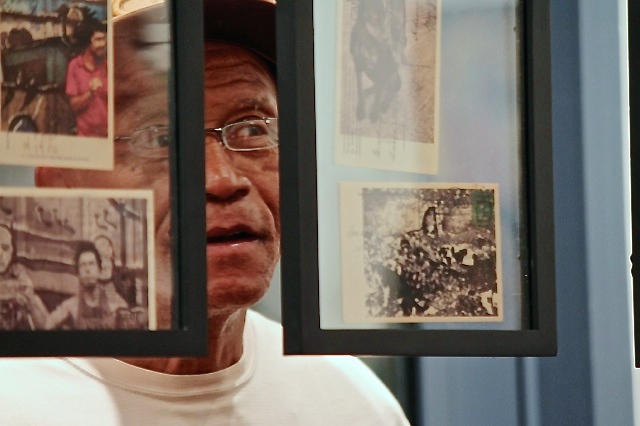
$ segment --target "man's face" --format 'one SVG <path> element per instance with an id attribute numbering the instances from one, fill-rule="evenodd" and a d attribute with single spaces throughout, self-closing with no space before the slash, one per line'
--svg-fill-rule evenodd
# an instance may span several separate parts
<path id="1" fill-rule="evenodd" d="M 279 190 L 278 149 L 249 152 L 232 152 L 225 149 L 212 137 L 203 138 L 205 162 L 208 305 L 211 315 L 254 305 L 266 291 L 280 254 Z M 136 157 L 124 140 L 115 144 L 115 169 L 111 172 L 58 169 L 40 169 L 35 181 L 40 185 L 105 188 L 149 188 L 154 190 L 155 240 L 159 328 L 170 325 L 172 245 L 168 161 Z M 273 79 L 260 59 L 241 48 L 219 43 L 207 43 L 205 97 L 205 127 L 215 127 L 250 118 L 277 117 L 276 91 Z M 116 94 L 115 135 L 120 136 L 130 135 L 134 130 L 168 123 L 166 82 L 158 80 L 157 84 L 150 78 L 143 78 L 132 69 L 132 96 L 120 101 Z M 116 50 L 116 66 L 133 66 L 134 61 L 119 58 Z M 125 79 L 117 78 L 116 93 L 123 88 Z"/>
<path id="2" fill-rule="evenodd" d="M 12 235 L 6 228 L 0 227 L 0 274 L 5 273 L 8 269 L 10 265 L 13 255 L 13 246 Z"/>
<path id="3" fill-rule="evenodd" d="M 90 44 L 89 48 L 93 55 L 98 58 L 102 58 L 106 57 L 107 47 L 107 33 L 98 31 L 93 33 L 90 40 Z"/>
<path id="4" fill-rule="evenodd" d="M 215 137 L 209 136 L 205 145 L 206 173 L 205 189 L 207 196 L 206 216 L 207 220 L 207 263 L 209 299 L 210 310 L 249 306 L 258 301 L 267 289 L 276 263 L 280 256 L 279 247 L 280 239 L 278 149 L 269 149 L 251 152 L 232 152 L 224 148 Z M 207 43 L 205 53 L 205 128 L 215 128 L 243 120 L 267 117 L 277 117 L 276 88 L 273 79 L 263 62 L 254 55 L 240 48 L 218 43 Z"/>
<path id="5" fill-rule="evenodd" d="M 78 277 L 82 285 L 92 284 L 96 284 L 100 275 L 100 268 L 95 253 L 91 252 L 85 252 L 80 254 L 78 261 L 77 267 L 78 271 Z"/>

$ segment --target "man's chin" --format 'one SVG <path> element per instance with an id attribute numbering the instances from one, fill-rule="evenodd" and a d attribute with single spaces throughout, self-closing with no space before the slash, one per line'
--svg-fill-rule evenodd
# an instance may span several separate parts
<path id="1" fill-rule="evenodd" d="M 208 282 L 208 306 L 209 312 L 222 312 L 230 310 L 235 310 L 244 308 L 248 308 L 256 304 L 265 294 L 268 289 L 269 282 L 257 277 L 256 279 L 234 280 L 227 279 L 222 282 Z"/>

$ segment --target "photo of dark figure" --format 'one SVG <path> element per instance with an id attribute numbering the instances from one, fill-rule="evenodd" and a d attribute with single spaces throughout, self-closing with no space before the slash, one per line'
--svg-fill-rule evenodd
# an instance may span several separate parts
<path id="1" fill-rule="evenodd" d="M 334 90 L 321 88 L 329 83 L 323 80 L 318 81 L 318 105 L 329 102 L 335 105 L 334 149 L 336 163 L 345 166 L 399 171 L 424 174 L 438 174 L 439 143 L 438 126 L 439 118 L 440 28 L 441 0 L 339 0 L 338 5 L 335 69 L 328 69 L 331 62 L 324 60 L 315 64 L 317 74 L 325 67 L 327 72 L 336 73 Z M 324 37 L 316 35 L 316 43 L 323 51 Z M 315 34 L 334 29 L 328 26 L 317 30 Z"/>
<path id="2" fill-rule="evenodd" d="M 350 52 L 354 63 L 356 79 L 357 99 L 357 118 L 361 120 L 366 117 L 372 122 L 376 122 L 382 113 L 386 112 L 401 86 L 401 81 L 394 53 L 399 52 L 406 43 L 405 28 L 405 5 L 404 0 L 395 0 L 386 5 L 384 0 L 359 0 L 357 4 L 356 18 L 351 31 L 350 44 Z M 371 84 L 365 91 L 363 78 L 369 79 Z M 384 30 L 385 26 L 389 27 L 387 36 Z"/>
<path id="3" fill-rule="evenodd" d="M 436 68 L 438 0 L 342 0 L 339 55 L 341 55 L 339 68 L 340 90 L 339 97 L 341 134 L 427 143 L 434 143 Z"/>
<path id="4" fill-rule="evenodd" d="M 1 131 L 36 133 L 55 135 L 79 135 L 76 124 L 77 109 L 66 95 L 69 63 L 90 45 L 91 29 L 102 23 L 106 34 L 107 2 L 91 1 L 92 2 L 53 0 L 42 2 L 23 0 L 3 4 L 0 8 L 0 19 L 1 115 L 0 126 Z"/>
<path id="5" fill-rule="evenodd" d="M 366 301 L 368 315 L 372 317 L 426 317 L 455 319 L 462 317 L 502 317 L 498 255 L 499 243 L 496 234 L 495 189 L 474 189 L 458 188 L 436 189 L 362 188 L 364 218 L 363 229 L 365 260 L 365 277 L 369 291 Z"/>

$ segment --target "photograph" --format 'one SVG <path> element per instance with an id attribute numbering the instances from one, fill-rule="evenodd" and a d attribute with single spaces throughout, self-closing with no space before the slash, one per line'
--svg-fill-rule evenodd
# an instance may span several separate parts
<path id="1" fill-rule="evenodd" d="M 156 326 L 155 295 L 153 193 L 149 190 L 133 190 L 121 191 L 105 190 L 0 188 L 0 330 L 154 330 Z"/>
<path id="2" fill-rule="evenodd" d="M 111 2 L 106 0 L 51 0 L 44 2 L 28 0 L 9 0 L 0 2 L 0 163 L 31 166 L 52 166 L 107 170 L 113 167 L 112 105 L 110 93 L 111 83 Z"/>
<path id="3" fill-rule="evenodd" d="M 340 165 L 427 174 L 438 174 L 438 96 L 440 0 L 340 0 L 338 4 L 337 71 L 335 160 Z"/>
<path id="4" fill-rule="evenodd" d="M 407 183 L 343 182 L 340 186 L 342 282 L 343 294 L 343 314 L 345 322 L 480 322 L 501 321 L 503 317 L 500 230 L 498 185 L 494 184 L 438 183 Z"/>

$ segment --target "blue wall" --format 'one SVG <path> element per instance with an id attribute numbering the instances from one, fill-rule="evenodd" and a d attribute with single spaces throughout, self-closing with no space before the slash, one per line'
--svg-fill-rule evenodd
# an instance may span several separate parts
<path id="1" fill-rule="evenodd" d="M 625 0 L 552 0 L 552 53 L 553 115 L 558 331 L 558 357 L 538 359 L 469 359 L 425 358 L 420 360 L 421 396 L 419 394 L 421 423 L 434 425 L 632 425 L 633 420 L 630 318 L 628 139 L 626 113 Z"/>

